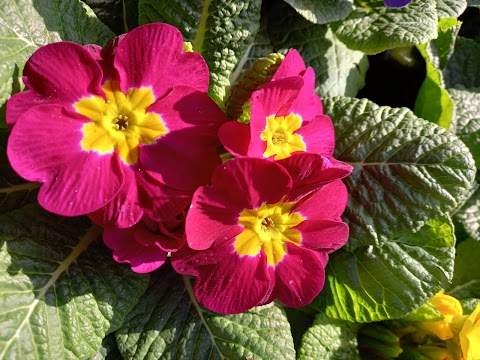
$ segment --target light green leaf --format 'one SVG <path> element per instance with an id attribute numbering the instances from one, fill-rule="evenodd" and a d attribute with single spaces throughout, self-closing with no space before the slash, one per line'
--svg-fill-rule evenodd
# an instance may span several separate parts
<path id="1" fill-rule="evenodd" d="M 467 88 L 480 87 L 480 61 L 477 60 L 480 58 L 480 44 L 474 40 L 457 36 L 454 53 L 453 53 L 444 70 L 444 77 L 447 87 L 455 87 L 455 85 L 462 85 Z"/>
<path id="2" fill-rule="evenodd" d="M 457 18 L 464 12 L 467 7 L 467 0 L 436 0 L 437 4 L 437 12 L 439 18 L 446 18 L 453 17 Z"/>
<path id="3" fill-rule="evenodd" d="M 63 218 L 44 212 L 36 206 L 29 206 L 0 216 L 0 359 L 84 359 L 94 355 L 100 347 L 104 336 L 121 326 L 126 315 L 134 306 L 147 287 L 148 277 L 135 274 L 126 266 L 115 263 L 110 252 L 99 239 L 100 229 L 83 218 Z"/>
<path id="4" fill-rule="evenodd" d="M 476 190 L 473 194 L 467 201 L 463 207 L 455 214 L 456 219 L 461 222 L 466 232 L 475 240 L 480 241 L 480 186 L 478 186 Z"/>
<path id="5" fill-rule="evenodd" d="M 427 300 L 423 305 L 401 318 L 402 321 L 420 322 L 431 321 L 436 321 L 443 320 L 444 316 L 440 313 L 434 305 Z"/>
<path id="6" fill-rule="evenodd" d="M 375 54 L 391 48 L 410 45 L 418 45 L 429 41 L 437 37 L 437 17 L 435 0 L 413 0 L 408 6 L 398 9 L 386 8 L 381 0 L 364 0 L 355 2 L 357 7 L 345 20 L 332 23 L 332 27 L 337 37 L 351 49 L 363 51 L 368 54 Z"/>
<path id="7" fill-rule="evenodd" d="M 323 293 L 327 315 L 349 321 L 367 322 L 399 318 L 419 307 L 446 285 L 453 275 L 454 241 L 453 226 L 448 218 L 438 218 L 430 221 L 416 233 L 406 233 L 373 246 L 358 247 L 352 251 L 338 251 L 331 256 L 327 269 L 327 282 Z"/>
<path id="8" fill-rule="evenodd" d="M 22 207 L 27 204 L 35 202 L 40 184 L 36 183 L 29 183 L 17 175 L 10 165 L 7 157 L 6 150 L 7 140 L 9 132 L 7 129 L 0 129 L 0 214 Z"/>
<path id="9" fill-rule="evenodd" d="M 324 24 L 344 19 L 353 9 L 353 0 L 324 0 L 320 1 L 316 0 L 284 0 L 289 4 L 301 15 L 310 22 L 318 24 Z"/>
<path id="10" fill-rule="evenodd" d="M 289 324 L 283 311 L 273 303 L 269 305 L 252 309 L 244 313 L 235 315 L 220 315 L 202 309 L 195 301 L 189 279 L 178 275 L 168 266 L 164 266 L 156 275 L 148 291 L 128 316 L 124 325 L 117 333 L 117 344 L 125 359 L 242 359 L 251 358 L 257 360 L 290 360 L 296 358 Z"/>
<path id="11" fill-rule="evenodd" d="M 362 52 L 350 50 L 341 42 L 337 39 L 327 25 L 315 25 L 305 20 L 289 7 L 281 2 L 275 2 L 270 12 L 269 27 L 270 37 L 275 51 L 286 53 L 288 49 L 295 48 L 300 52 L 307 65 L 314 68 L 316 75 L 316 87 L 315 92 L 323 98 L 341 95 L 354 97 L 365 84 L 365 78 L 368 67 L 367 57 Z"/>
<path id="12" fill-rule="evenodd" d="M 458 86 L 455 88 L 448 89 L 451 97 L 455 104 L 454 126 L 453 130 L 457 136 L 461 139 L 470 150 L 476 163 L 476 167 L 480 170 L 480 92 L 480 88 L 465 89 L 464 87 Z"/>
<path id="13" fill-rule="evenodd" d="M 349 202 L 344 216 L 350 227 L 350 240 L 347 244 L 349 251 L 361 246 L 378 245 L 405 231 L 416 231 L 428 220 L 453 210 L 467 198 L 476 171 L 471 154 L 464 144 L 455 136 L 436 125 L 418 118 L 409 109 L 381 107 L 367 100 L 344 98 L 338 97 L 324 101 L 325 113 L 331 116 L 335 127 L 336 147 L 334 157 L 354 165 L 354 171 L 345 181 L 349 191 Z"/>
<path id="14" fill-rule="evenodd" d="M 343 321 L 330 318 L 323 314 L 319 314 L 315 319 L 312 327 L 304 334 L 300 348 L 298 350 L 297 360 L 316 360 L 320 359 L 325 360 L 353 360 L 360 359 L 357 347 L 357 340 L 356 335 L 358 328 L 358 324 Z"/>
<path id="15" fill-rule="evenodd" d="M 480 242 L 470 238 L 458 244 L 455 260 L 455 268 L 451 286 L 446 293 L 459 299 L 480 298 L 480 279 L 478 275 L 480 272 L 480 263 L 478 260 L 480 256 Z"/>
<path id="16" fill-rule="evenodd" d="M 447 63 L 454 51 L 456 39 L 461 26 L 461 22 L 454 18 L 443 18 L 439 19 L 438 30 L 438 37 L 429 43 L 428 49 L 431 61 L 437 69 L 444 69 Z"/>
<path id="17" fill-rule="evenodd" d="M 71 41 L 81 44 L 95 43 L 100 45 L 104 45 L 115 36 L 110 29 L 100 21 L 86 4 L 79 0 L 11 0 L 0 2 L 0 107 L 6 102 L 12 93 L 20 91 L 21 76 L 25 62 L 34 51 L 45 44 L 62 40 Z M 0 127 L 4 120 L 4 109 L 0 113 Z"/>
<path id="18" fill-rule="evenodd" d="M 195 0 L 188 2 L 177 0 L 168 1 L 160 0 L 139 0 L 139 24 L 154 22 L 167 22 L 179 28 L 185 38 L 193 44 L 193 50 L 204 57 L 209 67 L 211 74 L 209 94 L 218 104 L 222 106 L 227 89 L 231 84 L 229 78 L 237 65 L 253 42 L 257 31 L 259 27 L 261 0 Z"/>

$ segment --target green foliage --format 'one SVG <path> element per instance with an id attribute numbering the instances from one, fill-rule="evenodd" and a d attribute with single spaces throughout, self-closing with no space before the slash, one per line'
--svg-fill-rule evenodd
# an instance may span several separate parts
<path id="1" fill-rule="evenodd" d="M 98 20 L 94 13 L 86 4 L 79 0 L 12 0 L 0 2 L 0 64 L 0 106 L 3 106 L 10 95 L 22 89 L 21 76 L 25 62 L 36 49 L 48 43 L 64 40 L 84 44 L 92 43 L 104 46 L 114 35 L 108 27 Z M 0 127 L 4 126 L 4 106 L 0 112 Z"/>
<path id="2" fill-rule="evenodd" d="M 326 25 L 315 25 L 304 19 L 282 2 L 276 2 L 269 11 L 272 15 L 269 21 L 269 33 L 275 51 L 284 52 L 291 48 L 297 49 L 305 60 L 307 65 L 314 68 L 316 75 L 316 93 L 322 97 L 343 96 L 355 96 L 360 89 L 365 85 L 365 76 L 368 69 L 368 59 L 362 52 L 350 50 L 341 42 L 337 38 Z M 313 39 L 308 42 L 304 39 Z"/>
<path id="3" fill-rule="evenodd" d="M 290 360 L 296 357 L 289 324 L 283 311 L 274 304 L 252 309 L 244 313 L 236 315 L 220 315 L 202 309 L 195 301 L 189 279 L 176 274 L 169 265 L 165 265 L 154 277 L 147 292 L 128 316 L 124 325 L 117 333 L 117 344 L 124 358 L 133 359 L 238 359 L 253 358 L 257 360 L 283 359 Z"/>
<path id="4" fill-rule="evenodd" d="M 470 238 L 462 242 L 457 246 L 457 250 L 454 275 L 451 286 L 447 293 L 459 299 L 480 298 L 480 279 L 478 275 L 480 272 L 480 262 L 478 261 L 480 254 L 480 242 Z"/>
<path id="5" fill-rule="evenodd" d="M 465 38 L 459 36 L 456 40 L 454 53 L 453 53 L 444 70 L 444 76 L 447 87 L 455 87 L 455 85 L 462 85 L 467 88 L 471 88 L 480 87 L 480 63 L 478 60 L 480 57 L 480 44 L 474 40 Z"/>
<path id="6" fill-rule="evenodd" d="M 323 314 L 319 314 L 315 319 L 312 327 L 304 334 L 300 348 L 299 347 L 297 360 L 315 360 L 319 359 L 326 360 L 351 360 L 360 359 L 357 348 L 357 340 L 356 336 L 359 325 L 340 320 L 332 319 Z"/>
<path id="7" fill-rule="evenodd" d="M 437 4 L 437 9 L 438 17 L 441 18 L 458 17 L 464 12 L 467 7 L 467 0 L 436 0 Z"/>
<path id="8" fill-rule="evenodd" d="M 188 41 L 192 42 L 194 51 L 199 53 L 205 58 L 211 73 L 211 78 L 209 94 L 221 107 L 228 88 L 231 84 L 229 77 L 252 43 L 259 28 L 261 0 L 234 1 L 226 0 L 195 0 L 191 2 L 187 2 L 180 0 L 167 1 L 161 0 L 139 0 L 139 24 L 154 22 L 167 22 L 179 28 Z"/>
<path id="9" fill-rule="evenodd" d="M 121 266 L 111 258 L 111 254 L 99 239 L 100 229 L 82 218 L 61 218 L 41 210 L 36 206 L 30 206 L 0 216 L 0 301 L 2 310 L 0 317 L 0 358 L 37 359 L 83 359 L 96 354 L 105 335 L 120 327 L 127 313 L 132 309 L 147 286 L 148 277 L 135 274 L 125 266 Z"/>
<path id="10" fill-rule="evenodd" d="M 289 4 L 300 14 L 309 21 L 318 24 L 324 24 L 344 19 L 353 9 L 353 0 L 324 0 L 320 1 L 310 0 L 284 0 Z"/>
<path id="11" fill-rule="evenodd" d="M 480 241 L 480 185 L 476 190 L 463 206 L 456 214 L 456 219 L 461 222 L 466 232 L 475 240 Z"/>
<path id="12" fill-rule="evenodd" d="M 427 301 L 416 309 L 400 319 L 403 321 L 419 322 L 432 321 L 438 321 L 444 319 L 444 317 L 436 308 L 433 304 Z"/>
<path id="13" fill-rule="evenodd" d="M 356 50 L 360 50 L 368 54 L 375 54 L 392 48 L 409 45 L 418 45 L 429 41 L 437 37 L 437 16 L 435 0 L 413 0 L 408 6 L 398 9 L 393 9 L 385 7 L 382 1 L 374 0 L 355 1 L 357 6 L 345 20 L 332 23 L 332 28 L 338 38 L 350 48 Z"/>

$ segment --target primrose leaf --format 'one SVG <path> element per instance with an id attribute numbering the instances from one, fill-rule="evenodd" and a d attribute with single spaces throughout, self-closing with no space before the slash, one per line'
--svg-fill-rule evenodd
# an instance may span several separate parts
<path id="1" fill-rule="evenodd" d="M 476 167 L 480 170 L 480 88 L 466 89 L 460 85 L 455 88 L 447 89 L 451 97 L 455 104 L 454 129 L 455 134 L 461 139 L 470 150 L 476 163 Z"/>
<path id="2" fill-rule="evenodd" d="M 353 251 L 341 250 L 332 255 L 327 266 L 327 282 L 321 295 L 322 307 L 326 307 L 326 312 L 328 316 L 350 321 L 367 322 L 399 318 L 416 309 L 447 284 L 453 275 L 454 241 L 453 226 L 449 218 L 438 218 L 428 222 L 417 232 L 407 232 L 375 245 L 356 247 Z"/>
<path id="3" fill-rule="evenodd" d="M 123 2 L 126 0 L 83 0 L 94 12 L 99 19 L 117 34 L 120 34 L 125 32 L 123 16 Z"/>
<path id="4" fill-rule="evenodd" d="M 444 317 L 437 309 L 433 304 L 427 301 L 425 303 L 413 311 L 409 313 L 405 316 L 400 319 L 403 321 L 421 322 L 426 321 L 436 321 L 444 319 Z"/>
<path id="5" fill-rule="evenodd" d="M 35 202 L 40 184 L 36 183 L 29 183 L 17 175 L 10 165 L 7 157 L 6 150 L 7 141 L 9 133 L 8 129 L 0 129 L 0 214 L 19 208 L 27 204 Z"/>
<path id="6" fill-rule="evenodd" d="M 330 318 L 323 314 L 319 314 L 315 319 L 312 327 L 307 330 L 302 339 L 301 345 L 298 351 L 297 360 L 317 360 L 315 359 L 330 360 L 346 359 L 353 360 L 360 359 L 357 347 L 357 336 L 358 324 Z"/>
<path id="7" fill-rule="evenodd" d="M 331 24 L 336 36 L 351 49 L 363 51 L 368 54 L 375 54 L 391 48 L 410 45 L 418 45 L 429 41 L 437 37 L 437 17 L 435 0 L 413 0 L 408 6 L 398 9 L 386 8 L 381 0 L 365 0 L 358 3 L 357 7 L 349 15 L 346 19 Z"/>
<path id="8" fill-rule="evenodd" d="M 119 328 L 128 312 L 133 308 L 148 284 L 148 277 L 133 273 L 130 269 L 115 262 L 110 252 L 99 239 L 100 229 L 83 218 L 61 218 L 46 212 L 33 205 L 0 216 L 0 302 L 2 310 L 0 316 L 0 359 L 84 359 L 94 355 L 100 347 L 105 335 Z"/>
<path id="9" fill-rule="evenodd" d="M 458 244 L 456 254 L 454 275 L 451 286 L 447 293 L 459 299 L 480 298 L 480 280 L 478 276 L 480 269 L 480 263 L 478 260 L 480 256 L 480 242 L 470 238 Z"/>
<path id="10" fill-rule="evenodd" d="M 475 240 L 480 241 L 480 186 L 478 186 L 476 190 L 459 211 L 455 215 L 456 219 L 461 222 L 466 232 Z"/>
<path id="11" fill-rule="evenodd" d="M 453 17 L 457 18 L 464 12 L 467 7 L 467 0 L 436 0 L 437 4 L 437 12 L 439 18 L 446 18 Z"/>
<path id="12" fill-rule="evenodd" d="M 456 40 L 454 51 L 447 64 L 444 70 L 444 77 L 447 87 L 455 87 L 455 85 L 462 85 L 467 88 L 471 88 L 480 87 L 480 61 L 477 60 L 480 58 L 480 44 L 474 40 L 458 36 Z"/>
<path id="13" fill-rule="evenodd" d="M 295 358 L 295 352 L 289 324 L 283 311 L 273 303 L 262 307 L 254 308 L 244 313 L 235 315 L 220 315 L 202 309 L 195 300 L 189 279 L 176 274 L 170 266 L 166 265 L 156 273 L 147 292 L 128 316 L 122 328 L 116 332 L 118 346 L 124 358 L 140 360 L 140 359 L 250 359 L 260 360 L 281 359 L 290 360 Z"/>
<path id="14" fill-rule="evenodd" d="M 161 0 L 139 0 L 139 24 L 154 22 L 167 22 L 177 27 L 183 34 L 186 40 L 192 43 L 194 51 L 201 54 L 208 64 L 210 71 L 210 84 L 209 95 L 222 107 L 227 88 L 231 85 L 229 77 L 254 41 L 255 35 L 259 28 L 261 0 L 195 0 L 187 2 L 180 0 L 165 1 Z"/>
<path id="15" fill-rule="evenodd" d="M 300 16 L 287 5 L 281 2 L 275 2 L 269 12 L 271 16 L 268 26 L 271 40 L 275 51 L 286 53 L 291 48 L 297 49 L 305 60 L 307 66 L 312 66 L 316 74 L 316 87 L 315 92 L 322 97 L 343 96 L 349 96 L 354 97 L 365 84 L 365 78 L 368 67 L 368 60 L 364 53 L 348 49 L 332 32 L 327 25 L 318 25 L 310 23 Z"/>
<path id="16" fill-rule="evenodd" d="M 118 350 L 116 342 L 115 333 L 111 333 L 106 336 L 103 340 L 100 348 L 95 355 L 88 360 L 123 360 L 123 358 Z"/>
<path id="17" fill-rule="evenodd" d="M 35 50 L 44 45 L 52 42 L 64 40 L 84 44 L 95 43 L 103 46 L 114 37 L 114 33 L 96 17 L 94 13 L 86 4 L 79 0 L 10 0 L 0 2 L 0 65 L 0 107 L 4 104 L 12 94 L 21 90 L 21 76 L 25 62 Z M 4 121 L 5 111 L 4 106 L 0 114 L 0 127 Z"/>
<path id="18" fill-rule="evenodd" d="M 312 0 L 284 0 L 290 5 L 307 20 L 313 23 L 322 24 L 328 23 L 344 19 L 353 9 L 353 0 L 324 0 L 320 1 Z"/>

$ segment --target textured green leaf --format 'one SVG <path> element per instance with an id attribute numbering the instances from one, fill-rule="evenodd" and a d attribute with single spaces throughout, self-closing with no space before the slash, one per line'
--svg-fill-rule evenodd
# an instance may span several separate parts
<path id="1" fill-rule="evenodd" d="M 193 0 L 188 2 L 181 0 L 166 1 L 162 0 L 139 0 L 139 20 L 140 24 L 148 23 L 157 21 L 170 23 L 181 30 L 185 38 L 193 44 L 193 50 L 203 55 L 209 67 L 211 74 L 209 94 L 218 104 L 222 105 L 227 89 L 230 85 L 230 76 L 253 42 L 259 27 L 261 0 Z"/>
<path id="2" fill-rule="evenodd" d="M 323 314 L 319 314 L 316 318 L 313 325 L 303 336 L 301 346 L 298 350 L 298 360 L 351 360 L 360 359 L 357 348 L 357 341 L 356 334 L 358 329 L 358 325 L 353 323 L 329 318 Z"/>
<path id="3" fill-rule="evenodd" d="M 275 50 L 284 53 L 291 48 L 297 49 L 301 54 L 307 65 L 314 68 L 316 75 L 316 93 L 322 97 L 343 96 L 349 96 L 354 97 L 365 84 L 365 76 L 368 69 L 368 59 L 362 52 L 350 50 L 341 42 L 337 39 L 328 26 L 312 24 L 301 17 L 287 5 L 281 2 L 275 2 L 270 10 L 269 29 L 270 37 Z"/>
<path id="4" fill-rule="evenodd" d="M 430 221 L 416 233 L 406 233 L 373 246 L 358 247 L 352 251 L 338 251 L 331 256 L 327 270 L 327 283 L 323 293 L 327 315 L 351 321 L 367 322 L 399 318 L 419 307 L 446 285 L 453 275 L 454 241 L 453 226 L 449 219 L 435 219 Z"/>
<path id="5" fill-rule="evenodd" d="M 474 40 L 457 36 L 454 53 L 453 53 L 444 70 L 444 76 L 447 87 L 453 87 L 456 85 L 462 85 L 468 88 L 480 87 L 480 60 L 480 44 Z"/>
<path id="6" fill-rule="evenodd" d="M 120 327 L 127 313 L 132 309 L 147 286 L 148 277 L 133 273 L 128 267 L 115 263 L 110 252 L 98 238 L 101 230 L 83 218 L 63 218 L 44 212 L 36 206 L 30 206 L 0 216 L 0 359 L 84 359 L 95 354 L 106 334 Z"/>
<path id="7" fill-rule="evenodd" d="M 454 129 L 455 134 L 465 143 L 470 150 L 472 154 L 478 169 L 480 169 L 480 92 L 480 88 L 466 89 L 457 85 L 457 88 L 448 89 L 449 93 L 455 104 Z"/>
<path id="8" fill-rule="evenodd" d="M 289 4 L 301 15 L 310 22 L 318 24 L 324 24 L 344 19 L 353 9 L 353 0 L 324 0 L 320 1 L 316 0 L 284 0 Z"/>
<path id="9" fill-rule="evenodd" d="M 476 298 L 480 298 L 480 279 L 478 275 L 480 272 L 480 263 L 478 260 L 480 256 L 480 242 L 470 238 L 460 243 L 457 247 L 457 251 L 455 261 L 455 265 L 454 274 L 451 287 L 447 293 L 459 299 Z"/>
<path id="10" fill-rule="evenodd" d="M 392 48 L 409 45 L 418 45 L 429 41 L 437 37 L 437 16 L 435 0 L 414 0 L 406 7 L 399 9 L 386 8 L 381 0 L 365 0 L 363 1 L 355 1 L 358 7 L 344 20 L 333 23 L 332 27 L 337 37 L 351 49 L 360 50 L 368 54 L 375 54 Z"/>
<path id="11" fill-rule="evenodd" d="M 189 280 L 178 275 L 166 264 L 156 275 L 147 292 L 128 316 L 124 325 L 117 333 L 117 344 L 124 358 L 133 359 L 177 359 L 181 360 L 196 359 L 244 359 L 249 358 L 257 360 L 283 359 L 290 360 L 296 358 L 289 324 L 285 315 L 280 308 L 273 304 L 253 309 L 239 315 L 220 315 L 202 309 L 193 298 L 193 292 Z"/>
<path id="12" fill-rule="evenodd" d="M 446 18 L 453 17 L 457 18 L 464 12 L 467 7 L 467 0 L 436 0 L 437 4 L 437 12 L 439 18 Z"/>
<path id="13" fill-rule="evenodd" d="M 402 321 L 422 322 L 427 321 L 434 321 L 443 320 L 444 316 L 440 313 L 434 305 L 427 300 L 423 305 L 401 318 Z"/>
<path id="14" fill-rule="evenodd" d="M 466 232 L 475 240 L 480 241 L 480 186 L 478 186 L 476 190 L 473 194 L 467 201 L 464 205 L 455 215 L 457 220 L 461 222 Z"/>
<path id="15" fill-rule="evenodd" d="M 6 145 L 9 132 L 5 129 L 0 129 L 0 214 L 22 207 L 27 204 L 35 202 L 37 197 L 38 190 L 40 185 L 37 183 L 29 183 L 17 175 L 10 165 L 6 153 Z"/>
<path id="16" fill-rule="evenodd" d="M 111 29 L 114 33 L 119 34 L 126 32 L 124 25 L 123 14 L 124 11 L 123 6 L 124 0 L 83 0 L 94 12 L 99 19 Z"/>
<path id="17" fill-rule="evenodd" d="M 103 340 L 100 348 L 94 356 L 89 359 L 92 360 L 124 360 L 120 353 L 117 346 L 116 341 L 115 333 L 111 333 Z"/>
<path id="18" fill-rule="evenodd" d="M 93 43 L 101 45 L 105 45 L 114 35 L 109 28 L 100 21 L 89 7 L 80 0 L 11 0 L 0 2 L 0 107 L 4 104 L 11 94 L 20 90 L 21 76 L 24 64 L 31 54 L 39 47 L 52 42 L 65 40 L 83 44 Z M 0 117 L 0 124 L 4 122 L 4 112 Z"/>
<path id="19" fill-rule="evenodd" d="M 438 37 L 429 43 L 428 49 L 431 61 L 437 69 L 444 69 L 447 63 L 454 51 L 456 39 L 461 26 L 461 22 L 454 18 L 443 18 L 439 19 L 438 30 Z"/>
<path id="20" fill-rule="evenodd" d="M 416 231 L 428 220 L 455 209 L 468 195 L 475 173 L 475 168 L 470 152 L 458 138 L 436 125 L 415 117 L 411 111 L 405 108 L 381 107 L 367 100 L 340 98 L 324 100 L 325 113 L 331 116 L 335 126 L 336 142 L 335 157 L 355 166 L 353 173 L 345 180 L 350 196 L 345 218 L 350 227 L 350 241 L 346 244 L 350 251 L 359 246 L 376 245 L 405 231 Z"/>

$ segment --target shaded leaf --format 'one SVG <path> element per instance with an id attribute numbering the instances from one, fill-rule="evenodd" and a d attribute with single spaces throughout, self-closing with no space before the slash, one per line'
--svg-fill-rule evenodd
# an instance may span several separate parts
<path id="1" fill-rule="evenodd" d="M 312 0 L 284 0 L 289 4 L 301 15 L 310 22 L 318 24 L 324 24 L 344 19 L 353 9 L 353 0 L 324 0 L 320 1 Z"/>
<path id="2" fill-rule="evenodd" d="M 464 12 L 467 7 L 467 0 L 437 0 L 437 12 L 439 18 L 446 18 L 453 17 L 457 18 Z"/>
<path id="3" fill-rule="evenodd" d="M 480 279 L 478 275 L 480 271 L 480 262 L 478 261 L 480 254 L 480 242 L 470 238 L 460 243 L 457 247 L 457 251 L 455 261 L 455 268 L 454 275 L 451 286 L 446 293 L 459 299 L 480 298 Z"/>
<path id="4" fill-rule="evenodd" d="M 447 88 L 456 86 L 454 85 L 462 85 L 467 88 L 471 88 L 480 87 L 480 61 L 477 60 L 480 58 L 480 44 L 474 40 L 458 36 L 456 40 L 454 53 L 453 53 L 444 70 L 444 76 Z"/>

